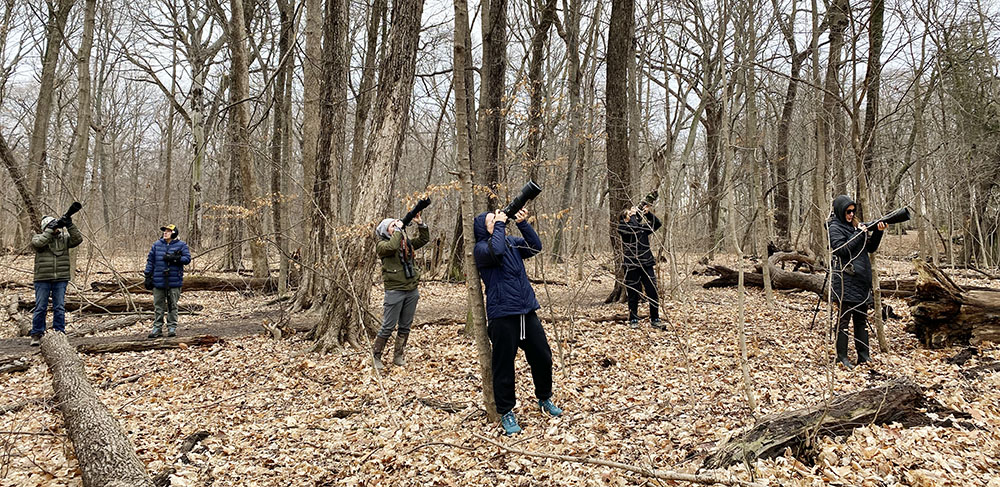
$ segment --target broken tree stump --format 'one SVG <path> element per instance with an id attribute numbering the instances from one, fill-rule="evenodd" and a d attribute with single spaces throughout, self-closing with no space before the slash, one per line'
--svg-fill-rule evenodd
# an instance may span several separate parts
<path id="1" fill-rule="evenodd" d="M 277 279 L 269 278 L 252 278 L 240 276 L 226 277 L 200 276 L 186 276 L 183 281 L 182 292 L 195 291 L 251 291 L 272 293 L 277 291 Z M 97 281 L 91 282 L 91 290 L 99 292 L 118 292 L 124 288 L 131 293 L 139 293 L 150 294 L 151 292 L 143 287 L 143 277 L 123 278 L 119 281 Z"/>
<path id="2" fill-rule="evenodd" d="M 118 313 L 134 311 L 154 311 L 153 299 L 133 299 L 129 300 L 118 298 L 94 299 L 88 300 L 76 295 L 66 297 L 65 309 L 69 312 L 96 313 Z M 204 306 L 194 303 L 178 303 L 178 311 L 194 312 L 201 311 Z M 19 308 L 23 310 L 33 310 L 35 305 L 34 301 L 28 300 L 19 300 Z M 47 312 L 51 314 L 51 304 Z"/>
<path id="3" fill-rule="evenodd" d="M 835 436 L 850 434 L 856 428 L 870 424 L 883 424 L 898 422 L 908 427 L 936 423 L 924 412 L 924 408 L 945 416 L 949 414 L 968 418 L 967 414 L 949 410 L 925 397 L 920 387 L 912 382 L 904 379 L 890 382 L 883 386 L 835 397 L 829 404 L 821 404 L 808 408 L 781 413 L 763 420 L 747 431 L 722 445 L 704 461 L 703 468 L 724 468 L 737 463 L 752 462 L 759 458 L 772 458 L 783 455 L 787 447 L 796 457 L 809 459 L 811 441 L 818 435 Z M 944 425 L 951 425 L 946 419 Z"/>
<path id="4" fill-rule="evenodd" d="M 82 475 L 84 486 L 137 487 L 149 487 L 153 485 L 142 463 L 136 455 L 134 446 L 118 422 L 98 399 L 93 387 L 87 377 L 78 354 L 63 333 L 46 333 L 42 341 L 41 352 L 52 374 L 56 401 L 63 415 L 65 428 L 73 445 Z"/>
<path id="5" fill-rule="evenodd" d="M 940 269 L 919 259 L 913 261 L 918 274 L 916 290 L 908 302 L 913 320 L 905 329 L 916 336 L 921 344 L 928 348 L 941 348 L 956 345 L 977 345 L 985 341 L 1000 342 L 1000 290 L 985 290 L 981 288 L 965 288 L 957 284 Z"/>
<path id="6" fill-rule="evenodd" d="M 90 354 L 113 353 L 167 349 L 182 348 L 192 346 L 205 346 L 214 344 L 222 340 L 218 337 L 211 335 L 198 335 L 194 336 L 166 338 L 89 344 L 78 345 L 76 348 L 79 353 Z"/>

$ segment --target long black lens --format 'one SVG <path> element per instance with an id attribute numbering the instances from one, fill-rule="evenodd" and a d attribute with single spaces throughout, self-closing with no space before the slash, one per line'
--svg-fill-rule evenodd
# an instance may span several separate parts
<path id="1" fill-rule="evenodd" d="M 431 201 L 429 198 L 425 198 L 418 201 L 414 207 L 405 215 L 401 221 L 404 227 L 408 225 L 417 214 L 430 205 Z"/>
<path id="2" fill-rule="evenodd" d="M 70 207 L 64 215 L 64 216 L 69 217 L 76 213 L 80 210 L 82 209 L 82 204 L 78 202 L 73 202 Z"/>
<path id="3" fill-rule="evenodd" d="M 526 203 L 538 196 L 543 189 L 533 181 L 530 181 L 524 185 L 519 195 L 506 206 L 502 211 L 510 217 L 512 217 L 523 208 Z"/>

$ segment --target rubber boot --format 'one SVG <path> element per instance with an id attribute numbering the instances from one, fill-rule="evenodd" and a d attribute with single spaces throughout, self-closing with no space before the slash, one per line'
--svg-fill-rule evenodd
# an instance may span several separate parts
<path id="1" fill-rule="evenodd" d="M 397 332 L 397 334 L 394 345 L 394 350 L 393 363 L 397 366 L 405 366 L 406 362 L 404 356 L 405 347 L 407 342 L 409 333 L 403 333 Z"/>
<path id="2" fill-rule="evenodd" d="M 385 346 L 387 342 L 387 338 L 381 337 L 378 337 L 374 340 L 373 347 L 374 365 L 376 370 L 380 371 L 384 369 L 384 366 L 381 360 Z"/>

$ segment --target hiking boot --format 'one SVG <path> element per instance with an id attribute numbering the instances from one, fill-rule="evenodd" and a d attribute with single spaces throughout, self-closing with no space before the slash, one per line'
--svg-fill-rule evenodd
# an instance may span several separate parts
<path id="1" fill-rule="evenodd" d="M 169 337 L 176 337 L 176 333 L 175 330 L 171 329 L 167 332 L 166 336 Z"/>
<path id="2" fill-rule="evenodd" d="M 661 330 L 666 330 L 666 324 L 660 320 L 659 319 L 655 320 L 651 320 L 651 326 L 654 328 Z"/>
<path id="3" fill-rule="evenodd" d="M 162 332 L 159 328 L 154 328 L 151 333 L 148 334 L 147 338 L 150 339 L 157 339 L 162 337 Z"/>
<path id="4" fill-rule="evenodd" d="M 381 371 L 384 369 L 384 365 L 381 360 L 382 355 L 387 342 L 387 338 L 381 337 L 376 337 L 373 343 L 373 356 L 374 366 L 377 371 Z"/>
<path id="5" fill-rule="evenodd" d="M 564 411 L 558 407 L 554 405 L 550 399 L 540 400 L 538 402 L 539 407 L 542 411 L 547 413 L 552 416 L 556 417 L 560 416 Z"/>
<path id="6" fill-rule="evenodd" d="M 639 323 L 637 319 L 631 319 L 628 324 L 629 328 L 636 329 L 640 328 L 639 327 Z"/>
<path id="7" fill-rule="evenodd" d="M 854 366 L 847 357 L 839 357 L 836 362 L 837 363 L 844 366 L 847 370 L 851 370 L 855 367 Z"/>
<path id="8" fill-rule="evenodd" d="M 511 410 L 502 416 L 501 421 L 501 426 L 503 427 L 505 435 L 509 436 L 511 435 L 520 433 L 522 430 L 518 423 L 514 414 Z"/>
<path id="9" fill-rule="evenodd" d="M 41 335 L 32 335 L 31 338 L 30 346 L 40 346 L 41 342 Z"/>
<path id="10" fill-rule="evenodd" d="M 406 362 L 404 356 L 405 347 L 408 339 L 408 333 L 401 333 L 397 332 L 394 347 L 393 364 L 397 366 L 405 366 Z"/>

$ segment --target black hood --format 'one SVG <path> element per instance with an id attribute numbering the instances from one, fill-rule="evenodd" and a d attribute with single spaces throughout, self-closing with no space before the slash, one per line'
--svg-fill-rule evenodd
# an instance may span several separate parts
<path id="1" fill-rule="evenodd" d="M 832 217 L 846 224 L 848 223 L 845 218 L 845 214 L 848 207 L 854 205 L 857 211 L 857 206 L 854 200 L 852 200 L 848 195 L 840 195 L 835 198 L 832 203 L 833 209 L 833 213 Z"/>

